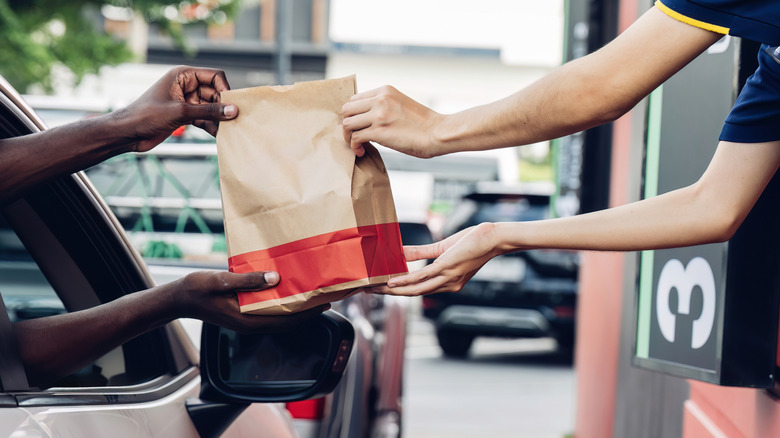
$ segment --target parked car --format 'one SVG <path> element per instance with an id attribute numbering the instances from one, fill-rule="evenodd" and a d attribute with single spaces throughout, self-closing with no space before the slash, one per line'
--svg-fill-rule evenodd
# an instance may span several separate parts
<path id="1" fill-rule="evenodd" d="M 433 294 L 423 297 L 423 314 L 435 323 L 438 341 L 445 355 L 453 357 L 466 357 L 474 340 L 477 336 L 505 337 L 554 337 L 563 351 L 571 351 L 575 340 L 575 321 L 577 297 L 578 253 L 569 251 L 555 250 L 533 250 L 507 254 L 493 258 L 474 275 L 459 292 Z M 455 206 L 444 226 L 444 235 L 448 236 L 468 227 L 484 222 L 527 221 L 543 219 L 549 215 L 550 193 L 493 184 L 482 184 Z"/>
<path id="2" fill-rule="evenodd" d="M 301 327 L 299 332 L 248 338 L 209 325 L 202 329 L 198 321 L 179 320 L 130 341 L 90 365 L 49 388 L 0 389 L 0 436 L 145 436 L 154 437 L 207 436 L 228 436 L 293 437 L 400 436 L 402 382 L 406 319 L 405 301 L 360 293 L 337 304 L 314 325 Z M 10 321 L 45 316 L 88 308 L 196 269 L 223 267 L 204 260 L 163 259 L 150 270 L 115 214 L 83 171 L 49 183 L 0 210 L 0 290 Z M 19 136 L 44 128 L 44 123 L 6 82 L 0 78 L 0 137 Z M 252 379 L 242 367 L 241 351 L 255 355 L 267 355 L 287 364 L 303 360 L 317 375 L 299 375 L 284 381 L 255 377 L 275 374 L 269 370 L 253 368 Z M 304 345 L 308 348 L 286 349 L 283 345 Z M 8 335 L 0 332 L 0 349 Z M 197 208 L 188 203 L 187 215 Z"/>

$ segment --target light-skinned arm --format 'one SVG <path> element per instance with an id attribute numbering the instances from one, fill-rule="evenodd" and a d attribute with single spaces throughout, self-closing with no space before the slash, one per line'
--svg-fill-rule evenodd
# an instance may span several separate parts
<path id="1" fill-rule="evenodd" d="M 392 87 L 387 86 L 355 95 L 342 109 L 344 137 L 358 157 L 363 155 L 363 143 L 373 141 L 410 155 L 426 158 L 459 151 L 482 150 L 530 144 L 567 135 L 614 120 L 635 106 L 639 101 L 719 39 L 721 35 L 685 24 L 671 18 L 653 7 L 617 38 L 598 51 L 562 66 L 528 87 L 502 100 L 449 115 L 439 114 L 404 95 Z"/>
<path id="2" fill-rule="evenodd" d="M 699 180 L 690 186 L 637 202 L 601 211 L 564 218 L 526 222 L 485 223 L 472 227 L 434 244 L 422 246 L 409 246 L 404 248 L 407 261 L 436 258 L 433 263 L 418 271 L 391 279 L 387 286 L 372 288 L 372 292 L 399 295 L 422 295 L 437 292 L 457 292 L 490 259 L 498 255 L 516 251 L 540 248 L 551 248 L 612 251 L 628 251 L 677 247 L 726 241 L 732 237 L 780 165 L 780 141 L 774 142 L 745 144 L 721 142 L 708 168 Z"/>

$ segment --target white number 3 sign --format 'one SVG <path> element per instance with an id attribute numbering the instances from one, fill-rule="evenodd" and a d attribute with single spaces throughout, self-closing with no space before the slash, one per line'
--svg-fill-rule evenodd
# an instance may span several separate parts
<path id="1" fill-rule="evenodd" d="M 710 266 L 706 260 L 700 257 L 694 257 L 685 268 L 680 260 L 674 259 L 669 260 L 662 269 L 658 282 L 656 302 L 656 313 L 660 329 L 665 339 L 670 342 L 674 342 L 676 317 L 671 311 L 669 300 L 672 289 L 676 289 L 678 299 L 677 314 L 689 315 L 690 311 L 692 294 L 694 287 L 699 286 L 703 295 L 703 305 L 701 315 L 693 322 L 691 346 L 694 350 L 700 348 L 709 340 L 713 325 L 715 316 L 716 293 L 714 277 Z"/>

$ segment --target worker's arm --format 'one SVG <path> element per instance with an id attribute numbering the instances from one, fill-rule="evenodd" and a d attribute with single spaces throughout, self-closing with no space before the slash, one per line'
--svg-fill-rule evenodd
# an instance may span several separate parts
<path id="1" fill-rule="evenodd" d="M 374 141 L 388 147 L 417 157 L 431 157 L 459 151 L 480 150 L 523 145 L 556 138 L 612 121 L 628 111 L 653 90 L 719 39 L 721 35 L 683 23 L 671 18 L 656 8 L 652 8 L 617 38 L 596 52 L 565 64 L 528 87 L 502 100 L 449 115 L 438 114 L 388 86 L 355 95 L 343 108 L 343 128 L 345 137 L 357 155 L 362 155 L 362 143 Z"/>

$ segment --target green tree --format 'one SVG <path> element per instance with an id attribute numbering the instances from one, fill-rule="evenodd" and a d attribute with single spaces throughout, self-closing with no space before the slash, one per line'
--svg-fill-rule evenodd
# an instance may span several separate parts
<path id="1" fill-rule="evenodd" d="M 132 54 L 125 41 L 105 33 L 101 27 L 101 8 L 105 6 L 122 8 L 131 14 L 140 14 L 147 22 L 156 24 L 170 35 L 182 50 L 189 51 L 181 31 L 183 25 L 197 22 L 222 23 L 236 14 L 240 6 L 240 0 L 186 0 L 176 3 L 166 0 L 0 0 L 0 74 L 22 93 L 31 85 L 40 84 L 46 89 L 51 89 L 51 73 L 54 65 L 63 65 L 71 70 L 78 81 L 86 74 L 95 73 L 104 65 L 115 65 L 132 59 Z"/>

